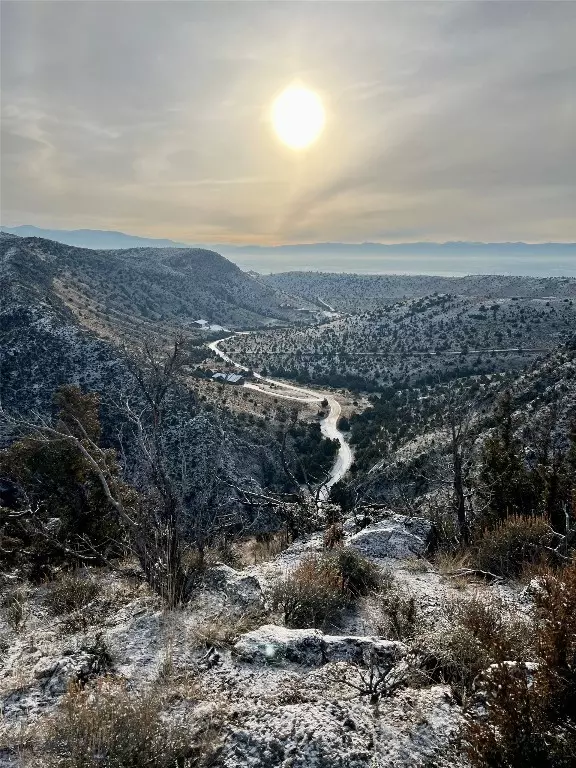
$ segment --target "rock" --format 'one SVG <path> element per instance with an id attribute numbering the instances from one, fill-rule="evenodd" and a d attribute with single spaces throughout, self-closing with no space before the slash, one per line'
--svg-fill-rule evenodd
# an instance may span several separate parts
<path id="1" fill-rule="evenodd" d="M 395 661 L 401 658 L 406 651 L 405 646 L 399 642 L 383 640 L 374 637 L 325 635 L 317 629 L 292 629 L 275 625 L 266 625 L 240 636 L 232 651 L 236 657 L 246 662 L 275 663 L 290 662 L 306 666 L 319 666 L 328 662 L 345 661 L 361 664 L 367 664 L 372 653 L 376 653 L 382 661 Z"/>
<path id="2" fill-rule="evenodd" d="M 373 708 L 364 698 L 354 697 L 341 701 L 332 701 L 320 696 L 313 700 L 276 706 L 256 700 L 248 706 L 232 724 L 220 758 L 222 768 L 348 768 L 421 768 L 432 765 L 442 768 L 463 768 L 464 763 L 458 754 L 452 754 L 450 745 L 459 727 L 459 709 L 451 701 L 448 686 L 435 686 L 425 690 L 405 689 L 393 697 L 382 699 L 376 716 Z"/>
<path id="3" fill-rule="evenodd" d="M 323 662 L 323 634 L 317 629 L 292 629 L 275 625 L 265 625 L 241 636 L 233 648 L 233 654 L 242 660 L 250 662 L 281 663 L 286 661 L 307 666 L 320 666 Z"/>
<path id="4" fill-rule="evenodd" d="M 245 614 L 246 612 L 257 613 L 264 608 L 264 599 L 262 589 L 257 578 L 238 571 L 225 564 L 219 564 L 208 569 L 203 577 L 203 591 L 211 594 L 218 593 L 219 602 L 236 613 Z"/>
<path id="5" fill-rule="evenodd" d="M 529 583 L 522 589 L 519 595 L 519 601 L 529 604 L 533 603 L 535 599 L 543 593 L 543 587 L 541 579 L 537 577 L 531 579 Z"/>
<path id="6" fill-rule="evenodd" d="M 534 678 L 540 666 L 538 662 L 521 662 L 508 660 L 501 663 L 494 663 L 490 665 L 476 677 L 473 683 L 473 688 L 476 695 L 485 699 L 488 691 L 488 687 L 498 685 L 498 676 L 503 667 L 513 676 L 523 678 L 527 681 L 529 687 L 533 684 Z"/>
<path id="7" fill-rule="evenodd" d="M 331 662 L 343 661 L 367 665 L 373 653 L 381 662 L 397 662 L 407 651 L 406 645 L 397 641 L 385 640 L 368 636 L 337 636 L 323 635 L 323 641 L 324 661 Z"/>
<path id="8" fill-rule="evenodd" d="M 401 515 L 390 515 L 390 517 L 372 525 L 351 536 L 346 542 L 348 546 L 354 547 L 367 557 L 403 559 L 424 555 L 431 542 L 433 527 L 431 523 L 423 518 L 409 517 Z"/>
<path id="9" fill-rule="evenodd" d="M 34 677 L 40 681 L 41 688 L 46 695 L 52 697 L 64 694 L 71 683 L 87 680 L 101 671 L 101 660 L 97 655 L 83 650 L 56 659 L 41 659 L 35 666 L 33 671 Z"/>

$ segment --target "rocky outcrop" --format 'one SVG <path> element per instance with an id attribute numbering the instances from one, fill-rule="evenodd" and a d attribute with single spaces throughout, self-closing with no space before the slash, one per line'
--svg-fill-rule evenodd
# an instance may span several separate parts
<path id="1" fill-rule="evenodd" d="M 261 586 L 257 578 L 236 570 L 226 564 L 217 564 L 206 571 L 203 579 L 201 592 L 199 598 L 205 598 L 209 596 L 214 608 L 217 604 L 220 612 L 225 611 L 230 615 L 244 615 L 248 613 L 256 614 L 262 611 L 264 607 L 264 598 Z"/>
<path id="2" fill-rule="evenodd" d="M 400 659 L 407 649 L 401 642 L 382 640 L 374 637 L 326 635 L 316 629 L 292 629 L 275 625 L 266 625 L 240 636 L 233 649 L 233 653 L 236 658 L 246 662 L 282 664 L 288 662 L 310 667 L 319 666 L 329 662 L 346 661 L 360 664 L 367 663 L 371 654 L 375 653 L 381 661 L 392 662 Z"/>
<path id="3" fill-rule="evenodd" d="M 376 715 L 373 707 L 364 699 L 356 698 L 334 701 L 304 690 L 306 701 L 271 706 L 267 701 L 255 702 L 242 713 L 232 728 L 221 757 L 222 768 L 348 768 L 424 768 L 432 765 L 438 768 L 464 768 L 465 764 L 460 755 L 451 748 L 450 742 L 459 725 L 459 710 L 452 700 L 447 686 L 435 686 L 428 689 L 405 689 L 393 697 L 381 700 Z"/>
<path id="4" fill-rule="evenodd" d="M 43 691 L 48 697 L 63 695 L 71 684 L 77 682 L 85 682 L 90 678 L 104 671 L 104 666 L 98 654 L 85 650 L 80 650 L 57 659 L 41 659 L 34 668 L 34 677 L 38 680 Z"/>
<path id="5" fill-rule="evenodd" d="M 32 671 L 34 682 L 15 690 L 2 701 L 2 709 L 4 716 L 8 718 L 16 717 L 51 706 L 61 696 L 65 693 L 72 683 L 85 683 L 92 678 L 107 671 L 109 661 L 101 645 L 95 644 L 93 648 L 83 648 L 69 651 L 58 657 L 41 657 L 35 665 Z"/>
<path id="6" fill-rule="evenodd" d="M 430 521 L 421 518 L 392 514 L 384 520 L 367 527 L 350 537 L 346 542 L 348 546 L 354 547 L 367 557 L 401 559 L 424 555 L 432 542 L 433 527 Z"/>

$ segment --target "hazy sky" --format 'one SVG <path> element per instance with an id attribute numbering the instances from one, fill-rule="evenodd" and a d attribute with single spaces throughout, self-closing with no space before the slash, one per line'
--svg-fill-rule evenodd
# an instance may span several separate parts
<path id="1" fill-rule="evenodd" d="M 576 2 L 253 2 L 43 2 L 1 2 L 2 170 L 1 185 L 2 223 L 71 228 L 119 229 L 130 233 L 200 242 L 257 242 L 453 240 L 576 240 Z M 270 104 L 276 95 L 296 79 L 321 95 L 328 115 L 325 131 L 315 146 L 298 153 L 280 144 L 269 125 Z"/>

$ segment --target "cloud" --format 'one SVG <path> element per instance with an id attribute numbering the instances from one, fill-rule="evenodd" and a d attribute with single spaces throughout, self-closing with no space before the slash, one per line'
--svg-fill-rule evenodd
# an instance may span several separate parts
<path id="1" fill-rule="evenodd" d="M 570 212 L 576 203 L 576 4 L 563 2 L 433 3 L 112 3 L 10 2 L 2 3 L 2 201 L 4 222 L 118 228 L 196 241 L 206 238 L 262 242 L 388 239 L 412 232 L 429 239 L 576 239 L 576 224 Z M 328 116 L 325 134 L 311 150 L 298 156 L 278 143 L 269 127 L 268 108 L 275 94 L 296 77 L 311 85 L 325 100 Z"/>

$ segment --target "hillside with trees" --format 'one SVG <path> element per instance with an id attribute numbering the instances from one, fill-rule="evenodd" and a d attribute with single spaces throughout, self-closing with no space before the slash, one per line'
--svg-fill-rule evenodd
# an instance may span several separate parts
<path id="1" fill-rule="evenodd" d="M 305 329 L 279 329 L 232 337 L 222 344 L 222 348 L 245 365 L 257 369 L 265 366 L 270 374 L 300 381 L 367 391 L 378 391 L 383 388 L 434 383 L 438 378 L 447 379 L 520 369 L 536 357 L 572 338 L 576 324 L 576 300 L 571 298 L 529 299 L 482 299 L 443 294 L 408 300 L 373 311 L 350 315 Z"/>
<path id="2" fill-rule="evenodd" d="M 455 277 L 427 275 L 335 273 L 301 271 L 278 273 L 262 276 L 262 281 L 271 286 L 292 295 L 303 297 L 324 307 L 324 302 L 343 312 L 356 313 L 360 310 L 376 309 L 401 300 L 424 297 L 434 294 L 451 294 L 479 298 L 576 298 L 576 279 L 568 277 L 524 277 L 504 275 L 470 275 L 463 277 Z"/>

